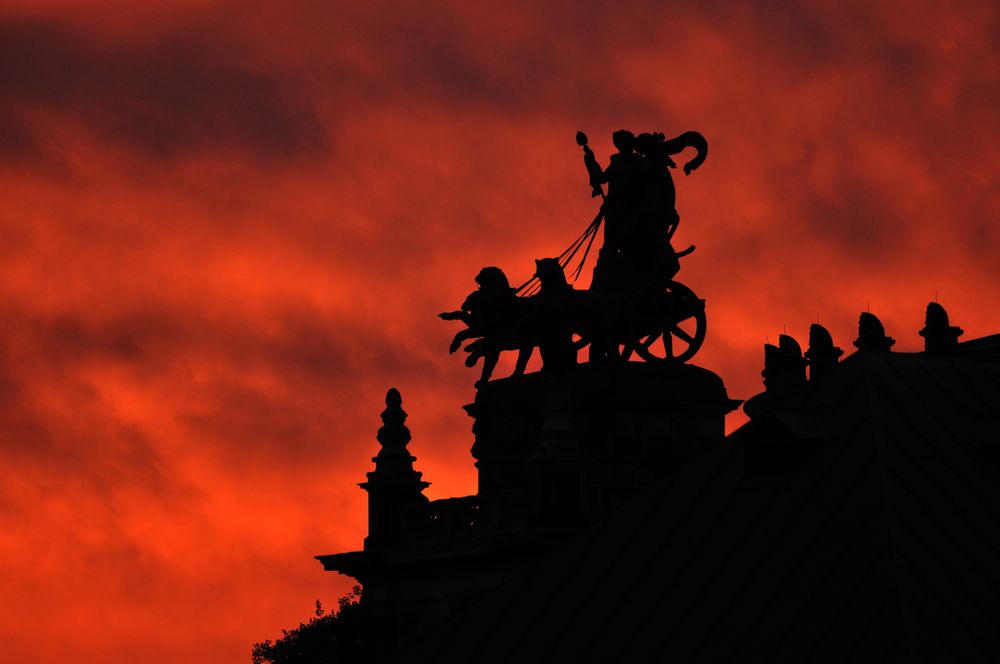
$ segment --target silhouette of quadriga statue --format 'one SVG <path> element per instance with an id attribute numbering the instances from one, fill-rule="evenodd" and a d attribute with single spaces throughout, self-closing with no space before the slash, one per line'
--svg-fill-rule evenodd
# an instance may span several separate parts
<path id="1" fill-rule="evenodd" d="M 535 346 L 539 347 L 544 370 L 559 371 L 576 364 L 576 352 L 589 344 L 591 362 L 626 361 L 634 354 L 647 361 L 670 360 L 684 363 L 700 349 L 706 335 L 705 302 L 673 278 L 679 270 L 679 258 L 692 252 L 694 247 L 675 253 L 670 241 L 680 221 L 675 206 L 676 193 L 670 169 L 677 167 L 671 156 L 692 147 L 697 154 L 682 167 L 687 175 L 704 163 L 708 144 L 698 132 L 687 132 L 669 140 L 659 133 L 634 134 L 622 129 L 611 136 L 617 150 L 606 169 L 600 166 L 583 132 L 577 133 L 577 142 L 583 149 L 593 197 L 602 197 L 601 211 L 584 233 L 558 258 L 537 259 L 534 277 L 517 289 L 511 288 L 503 271 L 495 267 L 484 268 L 476 278 L 480 288 L 467 297 L 460 310 L 439 314 L 445 320 L 462 320 L 468 327 L 455 335 L 450 350 L 453 354 L 466 340 L 467 366 L 474 366 L 481 356 L 484 360 L 478 387 L 490 380 L 502 350 L 519 350 L 513 376 L 522 375 Z M 573 277 L 579 274 L 602 221 L 606 229 L 589 291 L 576 291 L 567 280 L 564 269 L 582 247 L 587 247 Z M 654 350 L 654 344 L 662 339 L 662 351 Z"/>

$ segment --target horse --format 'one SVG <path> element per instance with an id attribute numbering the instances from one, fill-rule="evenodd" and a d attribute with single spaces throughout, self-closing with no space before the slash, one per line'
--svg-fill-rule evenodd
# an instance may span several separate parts
<path id="1" fill-rule="evenodd" d="M 562 267 L 556 258 L 536 259 L 536 275 L 540 283 L 539 293 L 528 297 L 518 297 L 505 305 L 505 310 L 498 316 L 493 310 L 480 310 L 479 315 L 493 322 L 487 326 L 466 324 L 470 327 L 456 335 L 456 341 L 479 337 L 463 348 L 468 354 L 465 364 L 471 368 L 483 357 L 482 375 L 475 385 L 480 387 L 489 381 L 503 351 L 519 351 L 512 377 L 522 376 L 535 348 L 539 348 L 544 368 L 548 370 L 561 370 L 576 364 L 576 348 L 573 342 L 573 335 L 577 330 L 580 307 L 584 292 L 575 290 L 567 281 Z M 441 314 L 444 319 L 458 319 L 457 315 Z M 487 307 L 494 306 L 488 304 L 491 300 L 483 300 Z"/>

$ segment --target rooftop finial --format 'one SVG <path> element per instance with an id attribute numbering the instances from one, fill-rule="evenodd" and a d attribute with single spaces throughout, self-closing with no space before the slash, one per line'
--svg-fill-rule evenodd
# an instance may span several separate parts
<path id="1" fill-rule="evenodd" d="M 805 374 L 806 361 L 802 355 L 801 347 L 795 339 L 788 335 L 782 334 L 779 338 L 779 346 L 765 344 L 765 364 L 763 373 L 765 388 L 769 390 L 804 383 L 806 379 Z"/>
<path id="2" fill-rule="evenodd" d="M 810 379 L 814 380 L 819 376 L 827 373 L 835 366 L 844 352 L 841 348 L 835 346 L 828 330 L 817 322 L 810 326 L 809 339 L 809 347 L 805 354 L 810 370 Z"/>
<path id="3" fill-rule="evenodd" d="M 402 398 L 400 393 L 396 387 L 388 389 L 385 400 L 386 406 L 393 408 L 399 408 L 402 402 Z"/>
<path id="4" fill-rule="evenodd" d="M 411 441 L 411 434 L 405 423 L 408 414 L 401 408 L 402 400 L 400 392 L 395 388 L 389 388 L 385 398 L 386 408 L 381 414 L 383 425 L 377 433 L 377 439 L 382 446 L 376 460 L 396 456 L 410 458 L 405 446 Z"/>
<path id="5" fill-rule="evenodd" d="M 411 439 L 411 434 L 405 423 L 408 414 L 401 408 L 402 398 L 397 388 L 389 388 L 385 398 L 386 407 L 380 415 L 383 423 L 376 436 L 381 448 L 373 459 L 376 468 L 367 474 L 367 481 L 359 485 L 369 493 L 369 535 L 366 539 L 366 549 L 400 542 L 404 536 L 404 529 L 402 512 L 408 504 L 426 503 L 427 499 L 421 492 L 430 484 L 422 479 L 422 474 L 413 468 L 414 458 L 406 448 Z"/>
<path id="6" fill-rule="evenodd" d="M 869 312 L 861 312 L 859 319 L 859 335 L 854 344 L 860 351 L 888 352 L 895 343 L 893 338 L 886 336 L 884 327 L 878 317 Z"/>
<path id="7" fill-rule="evenodd" d="M 925 319 L 925 326 L 919 333 L 925 340 L 925 351 L 929 353 L 946 353 L 955 350 L 958 344 L 958 338 L 965 332 L 959 327 L 950 325 L 949 317 L 945 308 L 935 301 L 928 304 Z"/>

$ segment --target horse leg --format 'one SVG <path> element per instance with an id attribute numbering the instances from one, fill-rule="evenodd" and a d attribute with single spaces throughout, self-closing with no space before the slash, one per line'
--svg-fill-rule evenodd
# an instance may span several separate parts
<path id="1" fill-rule="evenodd" d="M 474 366 L 477 362 L 479 358 L 487 354 L 489 350 L 484 338 L 479 338 L 467 345 L 464 350 L 470 355 L 465 359 L 465 364 L 468 368 Z"/>
<path id="2" fill-rule="evenodd" d="M 471 329 L 466 329 L 458 332 L 454 337 L 449 348 L 449 353 L 452 353 L 456 352 L 463 342 L 468 339 L 475 337 L 477 334 Z"/>
<path id="3" fill-rule="evenodd" d="M 483 368 L 480 380 L 477 384 L 477 386 L 484 385 L 488 382 L 499 359 L 499 351 L 491 351 L 483 354 L 484 361 Z"/>
<path id="4" fill-rule="evenodd" d="M 533 345 L 527 344 L 520 348 L 514 371 L 513 372 L 512 376 L 520 376 L 524 374 L 528 362 L 533 352 Z"/>

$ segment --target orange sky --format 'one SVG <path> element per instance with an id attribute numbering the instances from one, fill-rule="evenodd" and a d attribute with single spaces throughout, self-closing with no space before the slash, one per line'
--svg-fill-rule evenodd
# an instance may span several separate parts
<path id="1" fill-rule="evenodd" d="M 526 3 L 485 13 L 465 2 L 337 7 L 332 3 L 171 2 L 149 10 L 118 2 L 41 2 L 0 9 L 0 443 L 0 639 L 11 662 L 246 662 L 251 644 L 307 619 L 317 596 L 331 607 L 351 581 L 322 571 L 312 555 L 359 548 L 366 529 L 365 494 L 355 486 L 370 468 L 385 389 L 400 388 L 414 438 L 410 446 L 435 498 L 474 492 L 470 421 L 459 406 L 472 400 L 475 375 L 445 350 L 457 327 L 434 316 L 460 303 L 480 266 L 500 265 L 517 284 L 531 273 L 534 258 L 560 253 L 596 213 L 574 133 L 583 128 L 604 162 L 613 130 L 701 131 L 710 141 L 709 159 L 691 178 L 676 174 L 681 222 L 675 246 L 698 245 L 677 277 L 708 301 L 709 337 L 695 362 L 719 373 L 737 399 L 759 392 L 763 342 L 786 329 L 804 344 L 816 316 L 849 351 L 859 312 L 870 304 L 902 351 L 919 349 L 924 307 L 936 295 L 969 339 L 1000 331 L 1000 253 L 997 92 L 1000 88 L 1000 17 L 995 3 L 907 2 L 813 2 L 767 11 L 752 3 L 615 3 L 614 13 L 594 3 Z"/>

